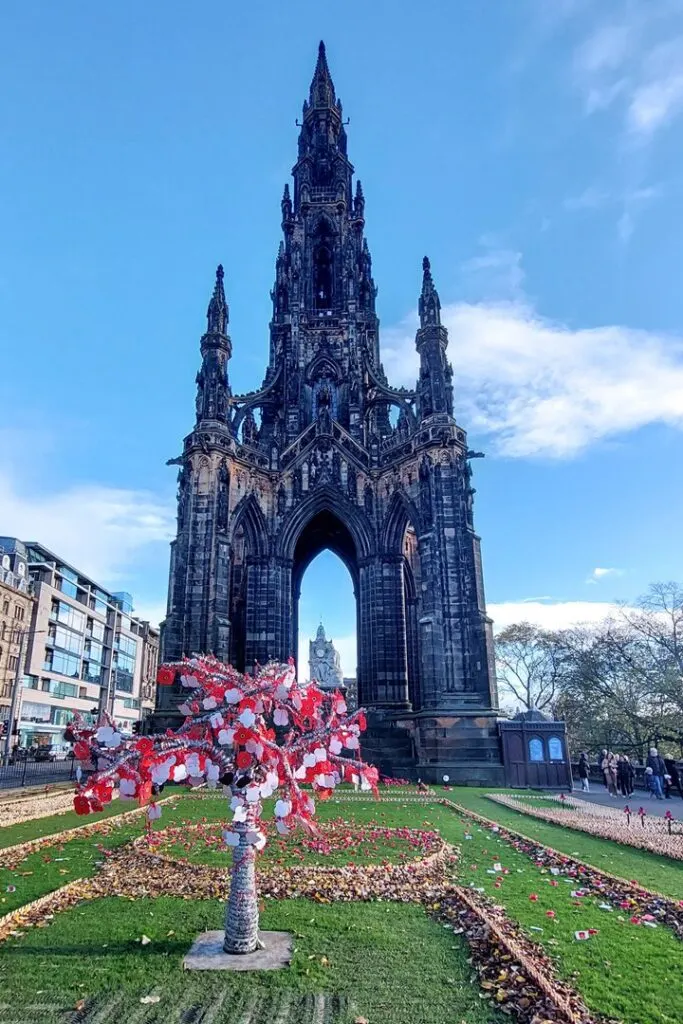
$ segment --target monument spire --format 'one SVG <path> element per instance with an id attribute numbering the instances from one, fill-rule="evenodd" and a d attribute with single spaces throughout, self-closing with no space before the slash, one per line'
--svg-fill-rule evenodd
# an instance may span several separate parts
<path id="1" fill-rule="evenodd" d="M 322 39 L 319 44 L 317 61 L 309 93 L 309 107 L 314 109 L 318 108 L 333 107 L 339 105 L 336 96 L 334 86 L 328 65 L 325 45 Z"/>
<path id="2" fill-rule="evenodd" d="M 214 289 L 207 309 L 207 329 L 201 340 L 200 347 L 202 358 L 202 365 L 196 378 L 197 388 L 196 407 L 197 423 L 206 420 L 214 420 L 227 424 L 229 417 L 229 401 L 231 393 L 228 378 L 228 362 L 231 356 L 231 341 L 227 333 L 229 317 L 229 310 L 224 291 L 224 273 L 223 266 L 219 264 L 216 270 Z"/>

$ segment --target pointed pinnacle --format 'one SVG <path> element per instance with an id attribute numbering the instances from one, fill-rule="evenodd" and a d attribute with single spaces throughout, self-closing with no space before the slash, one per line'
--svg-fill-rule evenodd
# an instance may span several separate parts
<path id="1" fill-rule="evenodd" d="M 423 272 L 426 274 L 430 273 L 431 267 L 429 258 L 425 255 L 422 262 Z"/>

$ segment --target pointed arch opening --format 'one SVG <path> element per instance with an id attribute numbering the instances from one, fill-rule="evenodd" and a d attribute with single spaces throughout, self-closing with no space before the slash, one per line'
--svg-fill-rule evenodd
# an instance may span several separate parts
<path id="1" fill-rule="evenodd" d="M 317 681 L 322 685 L 334 685 L 335 674 L 333 654 L 326 641 L 310 646 L 322 621 L 329 639 L 337 639 L 337 650 L 341 658 L 342 680 L 346 672 L 353 682 L 348 686 L 353 693 L 356 686 L 358 619 L 358 555 L 355 542 L 347 526 L 330 509 L 323 509 L 312 516 L 300 532 L 294 548 L 292 572 L 294 633 L 297 643 L 297 667 L 300 678 L 309 678 L 311 651 L 315 655 L 319 646 L 318 673 L 324 675 Z"/>

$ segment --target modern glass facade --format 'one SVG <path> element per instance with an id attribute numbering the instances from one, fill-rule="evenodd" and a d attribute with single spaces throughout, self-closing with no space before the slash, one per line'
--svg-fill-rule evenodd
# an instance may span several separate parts
<path id="1" fill-rule="evenodd" d="M 153 662 L 152 687 L 155 683 L 159 632 L 133 616 L 133 602 L 130 593 L 109 593 L 41 545 L 33 542 L 24 545 L 28 576 L 36 597 L 25 666 L 19 722 L 20 737 L 35 742 L 63 743 L 62 730 L 75 713 L 97 715 L 105 709 L 123 732 L 131 733 L 133 722 L 141 717 L 143 681 L 145 689 L 145 708 L 153 704 L 153 689 L 150 696 L 149 666 Z"/>

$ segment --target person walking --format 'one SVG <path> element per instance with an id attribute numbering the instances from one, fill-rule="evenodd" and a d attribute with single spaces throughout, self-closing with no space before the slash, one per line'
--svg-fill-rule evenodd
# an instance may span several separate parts
<path id="1" fill-rule="evenodd" d="M 651 779 L 653 791 L 658 800 L 664 799 L 664 777 L 667 773 L 665 763 L 662 757 L 660 756 L 656 747 L 651 747 L 647 761 L 647 768 L 651 768 L 652 774 Z"/>
<path id="2" fill-rule="evenodd" d="M 625 767 L 625 758 L 623 754 L 617 754 L 617 793 L 625 797 L 628 795 L 626 790 Z"/>
<path id="3" fill-rule="evenodd" d="M 581 792 L 590 792 L 589 783 L 590 765 L 587 752 L 583 751 L 580 755 L 578 766 L 578 776 L 581 781 Z"/>
<path id="4" fill-rule="evenodd" d="M 681 782 L 681 778 L 676 761 L 672 758 L 666 758 L 665 761 L 666 770 L 671 780 L 670 785 L 670 789 L 676 789 L 683 800 L 683 788 Z"/>
<path id="5" fill-rule="evenodd" d="M 624 784 L 623 796 L 627 797 L 632 797 L 634 790 L 635 771 L 628 755 L 623 755 L 623 765 L 622 769 Z"/>
<path id="6" fill-rule="evenodd" d="M 616 760 L 613 753 L 604 748 L 601 754 L 601 760 L 600 765 L 606 788 L 610 796 L 616 797 L 616 778 L 617 774 L 616 765 Z"/>

